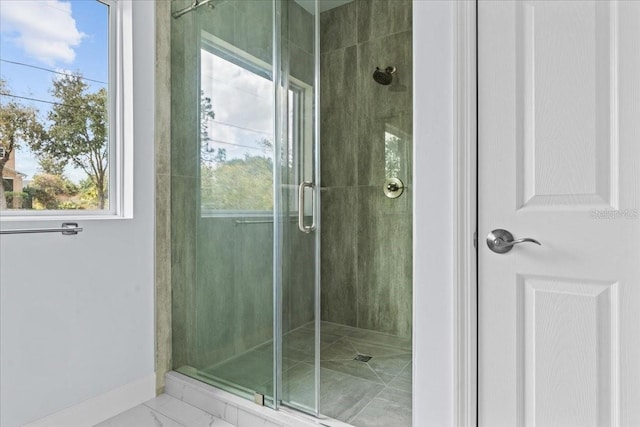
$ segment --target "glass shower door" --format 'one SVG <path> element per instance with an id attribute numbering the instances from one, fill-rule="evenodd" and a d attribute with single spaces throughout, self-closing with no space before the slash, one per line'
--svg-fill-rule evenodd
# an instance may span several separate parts
<path id="1" fill-rule="evenodd" d="M 252 400 L 256 399 L 274 407 L 274 271 L 274 194 L 275 148 L 274 17 L 274 3 L 258 0 L 232 1 L 215 1 L 172 19 L 172 187 L 172 278 L 173 364 L 175 370 Z M 191 1 L 173 1 L 174 11 L 187 7 Z"/>
<path id="2" fill-rule="evenodd" d="M 280 344 L 281 352 L 277 356 L 278 395 L 282 404 L 316 415 L 318 414 L 319 377 L 319 200 L 320 195 L 316 124 L 316 103 L 317 99 L 316 72 L 315 13 L 305 9 L 296 0 L 277 0 L 276 7 L 280 21 L 279 46 L 281 67 L 278 118 L 281 134 L 279 176 L 275 177 L 281 191 L 276 196 L 277 213 L 281 246 L 281 286 L 275 316 L 280 322 L 276 339 Z"/>
<path id="3" fill-rule="evenodd" d="M 172 256 L 172 278 L 173 366 L 176 371 L 276 409 L 281 403 L 317 415 L 318 375 L 318 314 L 319 198 L 315 127 L 315 18 L 293 0 L 266 0 L 215 1 L 172 19 Z M 173 1 L 174 12 L 190 5 L 190 0 Z"/>

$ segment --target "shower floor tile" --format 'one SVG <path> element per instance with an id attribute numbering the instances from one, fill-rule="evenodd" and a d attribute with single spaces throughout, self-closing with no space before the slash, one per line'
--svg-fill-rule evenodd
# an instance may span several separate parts
<path id="1" fill-rule="evenodd" d="M 411 426 L 411 339 L 325 322 L 321 323 L 321 381 L 320 408 L 322 414 L 359 427 L 380 426 Z M 315 332 L 313 322 L 291 331 L 283 337 L 283 400 L 310 409 L 313 405 L 313 394 L 315 377 L 313 368 Z M 208 374 L 268 396 L 272 395 L 273 343 L 267 343 L 239 356 L 203 370 Z M 354 360 L 358 355 L 372 357 L 366 362 Z"/>
<path id="2" fill-rule="evenodd" d="M 378 396 L 373 399 L 356 415 L 347 421 L 356 427 L 378 427 L 401 426 L 411 426 L 412 417 L 411 406 L 411 393 L 387 388 L 382 391 Z"/>

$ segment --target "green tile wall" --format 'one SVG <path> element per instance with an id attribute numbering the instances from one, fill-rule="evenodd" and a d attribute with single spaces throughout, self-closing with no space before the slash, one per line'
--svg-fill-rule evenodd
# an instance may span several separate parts
<path id="1" fill-rule="evenodd" d="M 322 212 L 322 320 L 409 337 L 412 327 L 412 225 L 411 202 L 412 167 L 411 161 L 412 107 L 412 43 L 411 0 L 357 0 L 325 12 L 321 15 L 321 142 Z M 392 200 L 385 197 L 382 190 L 385 177 L 385 132 L 388 128 L 398 130 L 404 135 L 404 161 L 398 175 L 407 187 L 400 198 Z M 397 66 L 392 86 L 381 86 L 371 78 L 375 67 Z"/>

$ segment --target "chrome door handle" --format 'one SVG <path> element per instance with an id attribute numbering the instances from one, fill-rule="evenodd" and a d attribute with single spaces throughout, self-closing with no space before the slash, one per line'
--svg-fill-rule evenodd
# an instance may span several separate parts
<path id="1" fill-rule="evenodd" d="M 316 197 L 315 184 L 309 181 L 304 181 L 299 185 L 298 204 L 298 224 L 299 230 L 304 233 L 308 234 L 312 232 L 316 229 L 316 219 L 315 215 L 316 207 Z M 312 191 L 312 225 L 306 226 L 304 220 L 305 196 L 305 189 L 309 187 Z"/>
<path id="2" fill-rule="evenodd" d="M 495 229 L 488 234 L 486 242 L 489 248 L 494 252 L 501 254 L 509 252 L 513 247 L 514 245 L 527 242 L 533 243 L 542 246 L 540 242 L 532 238 L 523 238 L 515 240 L 513 236 L 509 231 L 502 229 Z"/>

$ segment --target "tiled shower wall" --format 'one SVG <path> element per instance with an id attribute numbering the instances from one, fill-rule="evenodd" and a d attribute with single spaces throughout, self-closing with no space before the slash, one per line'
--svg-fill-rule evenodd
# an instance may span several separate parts
<path id="1" fill-rule="evenodd" d="M 412 19 L 411 0 L 357 0 L 321 14 L 321 140 L 322 220 L 322 320 L 409 337 L 412 329 L 412 159 Z M 400 198 L 390 199 L 383 194 L 383 184 L 389 175 L 396 175 L 407 187 Z M 397 71 L 391 86 L 382 86 L 373 80 L 372 75 L 376 67 L 384 68 L 395 65 Z M 385 145 L 385 136 L 396 136 L 395 144 Z"/>
<path id="2" fill-rule="evenodd" d="M 272 270 L 273 266 L 273 224 L 268 222 L 246 224 L 235 221 L 267 219 L 241 216 L 214 217 L 201 215 L 197 197 L 199 160 L 198 71 L 200 29 L 269 64 L 273 61 L 272 1 L 244 0 L 219 3 L 214 9 L 203 7 L 170 22 L 171 28 L 171 217 L 172 341 L 173 369 L 188 365 L 201 368 L 239 354 L 272 338 L 273 308 Z M 307 267 L 313 264 L 313 239 L 299 232 L 294 222 L 284 232 L 287 246 L 282 250 L 287 254 L 283 267 L 283 327 L 285 331 L 313 320 L 313 270 Z M 313 84 L 313 17 L 293 1 L 288 1 L 284 12 L 289 14 L 288 42 L 291 75 L 303 81 Z M 174 0 L 171 6 L 174 11 L 192 4 L 191 0 Z"/>

